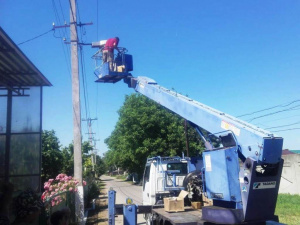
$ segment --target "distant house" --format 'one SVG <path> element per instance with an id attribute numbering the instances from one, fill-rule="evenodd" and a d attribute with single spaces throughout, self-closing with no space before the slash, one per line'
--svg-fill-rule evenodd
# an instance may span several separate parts
<path id="1" fill-rule="evenodd" d="M 283 169 L 281 177 L 279 192 L 280 193 L 300 194 L 300 166 L 299 168 L 300 162 L 300 151 L 298 150 L 292 150 L 284 149 L 282 153 L 282 157 L 284 160 Z"/>
<path id="2" fill-rule="evenodd" d="M 286 155 L 295 154 L 294 152 L 287 149 L 285 149 L 282 151 L 282 155 Z"/>
<path id="3" fill-rule="evenodd" d="M 296 154 L 300 154 L 300 150 L 289 150 L 292 152 Z"/>

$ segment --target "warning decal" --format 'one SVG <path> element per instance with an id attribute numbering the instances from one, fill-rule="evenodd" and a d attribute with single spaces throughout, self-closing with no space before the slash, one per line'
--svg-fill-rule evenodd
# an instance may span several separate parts
<path id="1" fill-rule="evenodd" d="M 205 155 L 205 168 L 207 172 L 212 171 L 211 160 L 211 158 L 209 154 L 207 155 Z"/>
<path id="2" fill-rule="evenodd" d="M 225 129 L 226 130 L 230 130 L 237 136 L 241 135 L 240 134 L 240 129 L 229 123 L 224 121 L 221 121 L 221 128 Z"/>
<path id="3" fill-rule="evenodd" d="M 266 182 L 255 182 L 253 185 L 253 189 L 255 190 L 260 189 L 264 189 L 275 188 L 276 186 L 276 181 L 270 181 Z"/>

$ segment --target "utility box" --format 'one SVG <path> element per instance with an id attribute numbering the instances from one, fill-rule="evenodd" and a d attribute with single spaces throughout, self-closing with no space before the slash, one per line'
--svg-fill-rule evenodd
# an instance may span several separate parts
<path id="1" fill-rule="evenodd" d="M 164 198 L 164 207 L 165 211 L 170 212 L 175 212 L 184 211 L 184 199 L 187 195 L 189 193 L 183 190 L 182 190 L 179 195 L 178 197 L 172 197 Z"/>

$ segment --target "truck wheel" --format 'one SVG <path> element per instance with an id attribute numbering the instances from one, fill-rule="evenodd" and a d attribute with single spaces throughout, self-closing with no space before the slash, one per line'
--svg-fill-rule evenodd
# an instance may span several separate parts
<path id="1" fill-rule="evenodd" d="M 146 221 L 146 225 L 155 225 L 156 223 L 155 222 L 154 215 L 150 213 L 146 214 L 144 214 L 144 218 Z"/>

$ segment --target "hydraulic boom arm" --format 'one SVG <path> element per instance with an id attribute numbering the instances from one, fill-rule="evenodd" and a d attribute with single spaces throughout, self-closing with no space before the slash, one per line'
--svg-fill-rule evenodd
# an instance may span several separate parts
<path id="1" fill-rule="evenodd" d="M 222 132 L 230 131 L 233 133 L 240 152 L 244 158 L 251 157 L 256 160 L 265 163 L 278 163 L 281 158 L 282 147 L 283 139 L 279 137 L 276 137 L 271 133 L 265 130 L 261 129 L 246 122 L 224 113 L 194 100 L 158 85 L 154 80 L 146 77 L 129 77 L 124 80 L 129 86 L 133 88 L 138 92 L 153 100 L 191 122 L 196 125 L 208 131 L 213 134 L 218 134 L 222 135 Z"/>
<path id="2" fill-rule="evenodd" d="M 118 54 L 114 63 L 116 70 L 109 70 L 108 62 L 105 62 L 96 70 L 97 82 L 108 83 L 114 83 L 123 79 L 126 84 L 137 92 L 153 100 L 187 120 L 195 127 L 205 143 L 206 149 L 202 154 L 204 166 L 202 170 L 205 194 L 208 198 L 213 200 L 213 206 L 207 206 L 202 208 L 202 219 L 208 221 L 218 224 L 239 224 L 245 222 L 263 222 L 269 220 L 277 220 L 279 219 L 274 215 L 283 163 L 281 158 L 283 139 L 269 132 L 189 98 L 160 86 L 152 79 L 145 77 L 134 77 L 128 72 L 133 70 L 132 61 L 132 56 L 125 54 Z M 219 148 L 214 148 L 207 140 L 202 133 L 201 128 L 218 137 L 223 145 Z"/>

